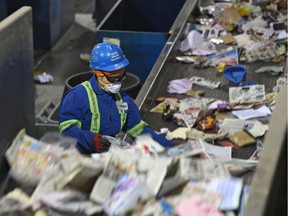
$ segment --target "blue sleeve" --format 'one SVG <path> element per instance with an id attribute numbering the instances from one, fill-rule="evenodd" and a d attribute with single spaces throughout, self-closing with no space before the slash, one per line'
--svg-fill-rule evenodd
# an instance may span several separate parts
<path id="1" fill-rule="evenodd" d="M 123 129 L 125 132 L 129 130 L 139 123 L 140 123 L 142 119 L 141 118 L 139 108 L 133 100 L 129 97 L 125 100 L 126 102 L 127 100 L 129 109 L 128 110 L 126 123 L 124 128 Z M 145 126 L 140 134 L 146 134 L 146 133 L 150 134 L 153 139 L 160 144 L 165 147 L 171 147 L 173 146 L 172 142 L 166 139 L 164 135 L 158 134 L 148 126 Z"/>
<path id="2" fill-rule="evenodd" d="M 86 104 L 89 103 L 88 100 L 84 100 L 87 96 L 84 87 L 81 89 L 82 86 L 77 89 L 78 90 L 73 89 L 68 92 L 63 98 L 59 108 L 58 117 L 59 123 L 69 120 L 77 120 L 82 123 L 86 111 L 86 107 L 90 105 Z M 62 131 L 63 135 L 71 137 L 77 139 L 77 148 L 81 153 L 86 154 L 90 153 L 95 152 L 93 142 L 93 138 L 95 134 L 88 130 L 84 130 L 80 128 L 75 125 L 73 125 Z"/>
<path id="3" fill-rule="evenodd" d="M 141 134 L 150 134 L 153 139 L 164 147 L 173 147 L 173 145 L 172 141 L 171 141 L 167 139 L 166 138 L 166 137 L 161 134 L 158 134 L 152 129 L 148 126 L 146 126 Z"/>

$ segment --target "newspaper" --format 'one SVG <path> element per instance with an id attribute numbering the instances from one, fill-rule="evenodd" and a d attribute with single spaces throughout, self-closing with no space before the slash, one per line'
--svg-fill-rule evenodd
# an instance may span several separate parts
<path id="1" fill-rule="evenodd" d="M 183 178 L 182 177 L 180 171 L 180 160 L 179 158 L 175 158 L 167 168 L 167 172 L 164 180 L 157 196 L 160 197 L 161 197 L 169 192 L 174 189 L 188 181 Z"/>
<path id="2" fill-rule="evenodd" d="M 89 215 L 93 215 L 102 211 L 102 206 L 98 205 L 87 199 L 86 195 L 78 191 L 67 189 L 68 190 L 55 191 L 47 193 L 42 196 L 41 197 L 41 203 L 45 204 L 46 206 L 51 208 L 54 210 L 56 210 L 68 215 L 68 214 L 72 215 L 77 214 Z"/>
<path id="3" fill-rule="evenodd" d="M 97 177 L 101 173 L 103 169 L 103 165 L 99 164 L 94 164 L 92 167 L 93 160 L 87 162 L 88 158 L 83 158 L 76 149 L 67 150 L 61 153 L 61 158 L 58 164 L 54 165 L 53 169 L 45 170 L 45 172 L 42 176 L 41 179 L 33 193 L 31 197 L 31 202 L 35 202 L 34 206 L 37 207 L 38 203 L 36 201 L 44 194 L 48 192 L 60 190 L 62 189 L 70 183 L 77 189 L 82 189 L 79 187 L 88 187 L 88 179 Z M 81 185 L 84 181 L 86 185 Z M 81 179 L 78 177 L 81 176 Z"/>
<path id="4" fill-rule="evenodd" d="M 237 87 L 233 87 L 229 88 L 229 101 L 232 102 L 251 102 L 264 101 L 265 99 L 265 86 L 263 85 L 251 85 L 253 86 Z"/>
<path id="5" fill-rule="evenodd" d="M 39 197 L 43 194 L 55 190 L 60 190 L 70 182 L 78 174 L 83 170 L 85 166 L 82 160 L 83 158 L 75 147 L 65 149 L 55 144 L 47 144 L 31 137 L 26 134 L 23 128 L 14 139 L 12 144 L 6 152 L 6 156 L 11 168 L 9 174 L 10 175 L 25 187 L 30 186 L 36 187 L 32 195 L 30 200 L 34 207 L 37 207 Z M 100 166 L 99 173 L 102 169 Z"/>
<path id="6" fill-rule="evenodd" d="M 17 135 L 14 139 L 11 145 L 7 151 L 6 151 L 5 155 L 11 168 L 10 173 L 14 179 L 22 183 L 29 185 L 37 185 L 41 178 L 44 173 L 48 170 L 53 168 L 57 162 L 59 155 L 59 150 L 57 146 L 51 145 L 46 145 L 35 139 L 27 135 L 25 129 L 22 129 Z"/>
<path id="7" fill-rule="evenodd" d="M 188 97 L 179 101 L 180 102 L 179 111 L 182 112 L 186 109 L 190 107 L 199 107 L 203 109 L 207 108 L 207 105 L 211 103 L 211 102 L 215 100 L 216 99 L 211 98 L 193 97 Z"/>
<path id="8" fill-rule="evenodd" d="M 159 153 L 159 156 L 169 157 L 171 158 L 180 157 L 185 156 L 183 157 L 193 156 L 205 152 L 205 149 L 200 139 L 196 139 L 198 140 L 189 140 L 185 143 L 175 146 L 176 147 L 166 149 L 164 152 Z"/>
<path id="9" fill-rule="evenodd" d="M 190 81 L 194 82 L 192 83 L 203 87 L 206 87 L 212 89 L 218 88 L 221 84 L 222 83 L 218 81 L 214 81 L 203 78 L 203 77 L 194 76 L 190 78 Z"/>
<path id="10" fill-rule="evenodd" d="M 128 174 L 142 181 L 146 182 L 147 186 L 151 191 L 153 195 L 157 194 L 160 188 L 164 178 L 166 174 L 166 169 L 172 160 L 167 158 L 154 158 L 143 155 L 139 156 L 127 151 L 121 150 L 111 149 L 111 153 L 109 158 L 106 163 L 103 173 L 98 179 L 91 192 L 90 197 L 94 202 L 104 203 L 110 196 L 117 183 L 118 179 L 125 174 Z"/>
<path id="11" fill-rule="evenodd" d="M 249 46 L 247 46 L 245 47 L 246 51 L 245 56 L 249 63 L 257 60 L 262 60 L 272 58 L 280 55 L 279 49 L 276 44 L 272 41 L 267 41 L 261 42 L 263 41 L 256 43 L 255 43 Z"/>
<path id="12" fill-rule="evenodd" d="M 228 177 L 231 175 L 230 174 L 226 167 L 225 167 L 223 163 L 209 160 L 194 160 L 190 158 L 181 158 L 180 163 L 181 171 L 181 175 L 184 179 L 193 180 L 209 180 L 218 177 Z"/>

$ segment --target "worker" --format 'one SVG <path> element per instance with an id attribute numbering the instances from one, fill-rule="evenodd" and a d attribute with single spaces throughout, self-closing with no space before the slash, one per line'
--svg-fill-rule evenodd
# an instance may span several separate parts
<path id="1" fill-rule="evenodd" d="M 153 139 L 165 147 L 170 147 L 173 145 L 171 141 L 166 139 L 164 135 L 158 134 L 152 129 L 141 119 L 139 109 L 131 97 L 126 94 L 121 88 L 122 81 L 125 79 L 126 75 L 125 67 L 129 65 L 129 62 L 118 45 L 107 42 L 95 44 L 91 53 L 90 66 L 94 71 L 94 75 L 88 80 L 74 87 L 65 94 L 61 102 L 58 115 L 59 121 L 59 129 L 61 134 L 72 137 L 77 139 L 77 148 L 82 154 L 101 153 L 109 150 L 110 144 L 102 135 L 106 135 L 115 137 L 121 130 L 133 138 L 141 134 L 150 134 Z"/>

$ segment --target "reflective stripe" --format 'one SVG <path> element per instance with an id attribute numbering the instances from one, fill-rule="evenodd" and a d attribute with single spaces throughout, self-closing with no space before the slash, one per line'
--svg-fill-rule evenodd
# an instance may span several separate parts
<path id="1" fill-rule="evenodd" d="M 79 128 L 83 127 L 82 126 L 82 124 L 79 120 L 74 119 L 70 120 L 64 121 L 60 123 L 59 128 L 60 133 L 62 133 L 64 130 L 73 125 L 75 125 Z"/>
<path id="2" fill-rule="evenodd" d="M 91 122 L 90 131 L 95 133 L 99 133 L 100 127 L 100 115 L 97 98 L 95 93 L 94 92 L 90 83 L 91 82 L 86 81 L 81 84 L 85 87 L 88 96 L 90 108 L 92 114 L 91 118 Z"/>
<path id="3" fill-rule="evenodd" d="M 124 110 L 118 109 L 120 116 L 121 122 L 121 126 L 120 130 L 122 129 L 126 121 L 126 116 L 127 116 Z M 121 103 L 123 103 L 123 101 L 120 93 L 117 93 L 116 96 L 116 100 Z"/>
<path id="4" fill-rule="evenodd" d="M 128 131 L 127 132 L 128 134 L 134 138 L 142 132 L 145 126 L 148 126 L 148 124 L 142 120 L 141 119 L 140 123 L 139 123 Z"/>

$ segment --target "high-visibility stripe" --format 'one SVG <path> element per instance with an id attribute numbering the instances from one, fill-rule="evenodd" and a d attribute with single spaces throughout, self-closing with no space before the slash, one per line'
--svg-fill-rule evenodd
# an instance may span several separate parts
<path id="1" fill-rule="evenodd" d="M 142 132 L 145 126 L 148 126 L 148 124 L 142 120 L 141 119 L 140 123 L 139 123 L 128 131 L 127 132 L 128 134 L 134 138 Z"/>
<path id="2" fill-rule="evenodd" d="M 88 96 L 90 108 L 92 115 L 91 120 L 90 131 L 95 133 L 99 133 L 100 127 L 100 114 L 99 110 L 97 97 L 94 92 L 90 83 L 91 82 L 86 81 L 81 84 L 85 87 Z"/>
<path id="3" fill-rule="evenodd" d="M 122 129 L 126 121 L 126 116 L 127 116 L 124 110 L 120 109 L 117 107 L 120 115 L 121 122 L 121 126 L 120 130 Z M 119 103 L 123 103 L 123 101 L 120 93 L 117 93 L 116 96 L 116 101 L 121 102 Z"/>
<path id="4" fill-rule="evenodd" d="M 79 128 L 83 127 L 82 126 L 82 124 L 79 120 L 74 119 L 70 120 L 64 121 L 60 123 L 59 128 L 60 133 L 62 133 L 64 130 L 73 125 L 75 125 Z"/>

